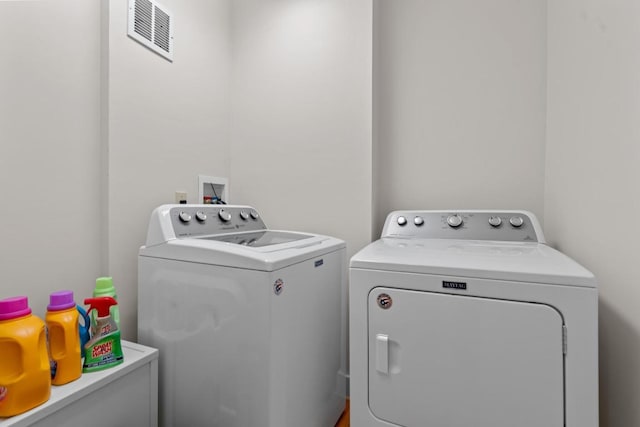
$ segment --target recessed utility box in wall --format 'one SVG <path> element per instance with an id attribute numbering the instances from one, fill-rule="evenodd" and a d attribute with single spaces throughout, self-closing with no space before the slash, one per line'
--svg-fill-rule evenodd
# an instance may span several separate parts
<path id="1" fill-rule="evenodd" d="M 205 197 L 211 197 L 211 201 L 215 204 L 217 200 L 221 200 L 226 203 L 229 203 L 228 180 L 227 178 L 202 175 L 198 175 L 198 203 L 205 203 Z"/>

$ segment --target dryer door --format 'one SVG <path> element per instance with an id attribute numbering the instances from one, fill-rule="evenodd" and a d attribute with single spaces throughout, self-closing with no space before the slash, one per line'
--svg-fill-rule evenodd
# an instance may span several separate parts
<path id="1" fill-rule="evenodd" d="M 540 304 L 378 287 L 371 291 L 368 302 L 369 314 L 369 406 L 374 416 L 391 423 L 402 426 L 475 427 L 562 427 L 564 423 L 564 377 L 563 322 L 561 315 L 552 307 Z"/>

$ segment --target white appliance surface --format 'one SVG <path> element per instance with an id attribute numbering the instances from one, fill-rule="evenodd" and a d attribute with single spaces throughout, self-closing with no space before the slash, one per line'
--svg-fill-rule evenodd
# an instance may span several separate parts
<path id="1" fill-rule="evenodd" d="M 594 287 L 593 275 L 583 267 L 563 254 L 545 244 L 522 242 L 468 241 L 453 239 L 412 239 L 387 237 L 374 242 L 363 249 L 351 262 L 352 268 L 373 268 L 388 271 L 395 271 L 436 274 L 450 274 L 453 269 L 458 276 L 507 280 L 527 281 L 572 286 Z"/>
<path id="2" fill-rule="evenodd" d="M 94 426 L 101 427 L 124 426 L 157 426 L 158 394 L 158 350 L 122 340 L 124 359 L 122 364 L 97 372 L 85 373 L 77 380 L 61 386 L 52 386 L 50 399 L 43 404 L 22 414 L 9 418 L 0 418 L 0 427 L 38 427 L 56 426 L 77 427 Z"/>
<path id="3" fill-rule="evenodd" d="M 595 279 L 590 272 L 563 254 L 547 246 L 541 229 L 534 215 L 524 211 L 400 211 L 389 214 L 381 238 L 353 256 L 350 266 L 350 327 L 351 425 L 355 427 L 395 426 L 554 427 L 594 427 L 598 424 L 597 316 L 597 292 Z"/>
<path id="4" fill-rule="evenodd" d="M 254 209 L 243 206 L 197 205 L 165 205 L 156 209 L 151 216 L 147 244 L 139 250 L 139 295 L 138 330 L 139 340 L 160 349 L 160 425 L 169 426 L 271 427 L 318 426 L 333 426 L 344 409 L 347 365 L 346 354 L 346 287 L 345 244 L 342 240 L 316 234 L 268 230 Z"/>

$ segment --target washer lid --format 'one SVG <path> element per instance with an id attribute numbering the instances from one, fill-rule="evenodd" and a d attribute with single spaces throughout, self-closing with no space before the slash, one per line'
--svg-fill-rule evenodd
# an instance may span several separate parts
<path id="1" fill-rule="evenodd" d="M 254 247 L 263 247 L 298 241 L 312 238 L 312 235 L 292 232 L 263 230 L 265 231 L 260 231 L 225 235 L 207 236 L 200 237 L 199 239 L 225 242 L 240 245 Z"/>
<path id="2" fill-rule="evenodd" d="M 210 239 L 199 237 L 174 239 L 159 245 L 140 247 L 139 256 L 187 262 L 206 264 L 262 271 L 274 271 L 295 264 L 319 257 L 325 254 L 345 248 L 345 242 L 336 238 L 320 235 L 282 231 L 269 230 L 267 239 L 271 240 L 271 244 L 259 245 L 248 244 L 253 238 L 254 232 L 240 233 L 216 236 Z"/>
<path id="3" fill-rule="evenodd" d="M 353 256 L 350 263 L 351 268 L 445 275 L 461 277 L 478 278 L 588 287 L 596 287 L 596 282 L 592 273 L 564 254 L 544 244 L 535 243 L 478 241 L 466 240 L 383 238 L 372 243 Z"/>

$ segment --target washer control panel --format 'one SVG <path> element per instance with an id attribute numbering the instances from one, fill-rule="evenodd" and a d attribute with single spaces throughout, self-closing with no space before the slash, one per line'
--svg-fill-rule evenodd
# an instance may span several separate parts
<path id="1" fill-rule="evenodd" d="M 235 232 L 265 230 L 266 226 L 262 220 L 259 213 L 254 209 L 247 206 L 213 205 L 203 204 L 205 205 L 176 205 L 170 209 L 169 213 L 176 238 L 220 234 L 225 234 Z"/>
<path id="2" fill-rule="evenodd" d="M 402 237 L 475 240 L 487 240 L 525 242 L 544 242 L 544 238 L 537 220 L 532 213 L 525 211 L 396 211 L 388 215 L 381 237 Z"/>

